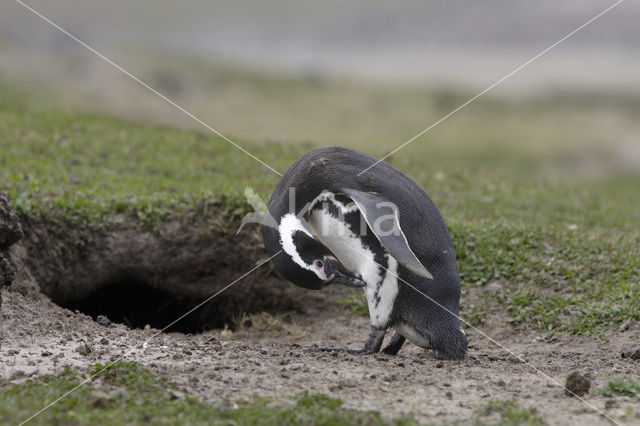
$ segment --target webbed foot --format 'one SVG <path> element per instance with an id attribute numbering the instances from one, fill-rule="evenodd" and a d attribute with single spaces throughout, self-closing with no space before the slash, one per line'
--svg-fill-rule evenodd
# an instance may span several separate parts
<path id="1" fill-rule="evenodd" d="M 407 339 L 397 331 L 395 331 L 391 339 L 387 345 L 382 351 L 384 353 L 388 355 L 397 355 L 397 354 L 403 345 L 406 340 Z"/>
<path id="2" fill-rule="evenodd" d="M 377 350 L 373 350 L 370 348 L 353 349 L 347 348 L 346 348 L 323 347 L 319 349 L 322 351 L 329 352 L 339 352 L 353 354 L 367 355 L 374 354 L 378 352 Z"/>
<path id="3" fill-rule="evenodd" d="M 341 352 L 353 354 L 358 354 L 367 355 L 374 354 L 380 351 L 380 348 L 382 344 L 386 330 L 384 329 L 379 329 L 371 325 L 371 329 L 368 337 L 363 349 L 359 349 L 337 348 L 332 348 L 328 347 L 320 348 L 320 350 L 330 352 Z"/>

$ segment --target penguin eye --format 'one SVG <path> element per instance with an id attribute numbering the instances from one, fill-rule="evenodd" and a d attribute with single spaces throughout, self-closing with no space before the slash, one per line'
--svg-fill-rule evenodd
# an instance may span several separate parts
<path id="1" fill-rule="evenodd" d="M 319 269 L 322 269 L 324 266 L 323 262 L 320 260 L 315 260 L 314 262 L 314 266 Z"/>

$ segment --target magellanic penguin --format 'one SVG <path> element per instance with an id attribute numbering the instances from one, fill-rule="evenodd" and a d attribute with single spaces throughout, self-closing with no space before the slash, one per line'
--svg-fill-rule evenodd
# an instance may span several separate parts
<path id="1" fill-rule="evenodd" d="M 269 200 L 268 210 L 274 224 L 263 227 L 263 236 L 266 249 L 272 256 L 282 251 L 272 259 L 276 270 L 286 279 L 299 286 L 311 289 L 320 289 L 333 282 L 364 289 L 369 308 L 371 331 L 363 349 L 342 349 L 352 353 L 372 354 L 380 350 L 386 330 L 391 327 L 396 331 L 383 352 L 396 355 L 406 339 L 423 348 L 432 348 L 440 358 L 464 359 L 468 343 L 458 317 L 460 283 L 453 246 L 446 224 L 433 202 L 417 184 L 391 165 L 381 162 L 360 176 L 358 174 L 376 162 L 375 158 L 344 147 L 320 147 L 307 152 L 288 169 Z"/>

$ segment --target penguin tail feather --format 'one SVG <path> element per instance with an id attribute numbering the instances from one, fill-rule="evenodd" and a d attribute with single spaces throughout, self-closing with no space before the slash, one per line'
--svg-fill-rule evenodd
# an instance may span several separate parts
<path id="1" fill-rule="evenodd" d="M 455 331 L 451 333 L 432 335 L 430 341 L 432 347 L 436 353 L 436 356 L 441 359 L 448 360 L 462 360 L 466 359 L 468 342 L 467 338 L 463 331 L 460 328 L 459 331 Z"/>

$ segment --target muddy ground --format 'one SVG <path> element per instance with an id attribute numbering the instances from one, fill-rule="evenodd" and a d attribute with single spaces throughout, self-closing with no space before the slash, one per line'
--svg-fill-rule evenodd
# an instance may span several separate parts
<path id="1" fill-rule="evenodd" d="M 106 363 L 122 356 L 168 376 L 185 392 L 215 403 L 243 404 L 252 396 L 280 396 L 307 390 L 326 394 L 342 399 L 347 407 L 378 411 L 388 416 L 411 414 L 426 422 L 455 422 L 472 420 L 478 416 L 475 410 L 493 399 L 517 399 L 523 407 L 535 407 L 549 424 L 606 424 L 611 422 L 581 401 L 564 395 L 563 389 L 504 351 L 473 330 L 467 328 L 470 343 L 469 358 L 462 362 L 440 361 L 430 352 L 407 343 L 396 357 L 384 355 L 366 356 L 321 352 L 321 345 L 359 347 L 368 333 L 368 318 L 354 315 L 335 301 L 346 297 L 348 290 L 337 288 L 324 292 L 294 291 L 296 312 L 288 314 L 261 314 L 235 320 L 240 324 L 236 331 L 218 329 L 192 335 L 177 333 L 164 334 L 155 329 L 130 329 L 122 324 L 100 325 L 89 316 L 63 308 L 53 303 L 22 277 L 3 292 L 0 362 L 0 375 L 3 382 L 21 382 L 28 378 L 58 371 L 67 365 L 84 368 L 95 362 Z M 505 327 L 500 312 L 481 329 L 557 381 L 564 383 L 566 376 L 575 370 L 592 375 L 595 386 L 604 384 L 609 377 L 638 375 L 640 363 L 620 356 L 640 340 L 640 329 L 635 325 L 608 334 L 605 339 L 558 335 L 547 341 L 541 333 Z M 640 401 L 622 397 L 614 399 L 593 395 L 585 398 L 597 408 L 628 424 L 640 424 Z M 144 347 L 139 344 L 155 335 Z"/>

